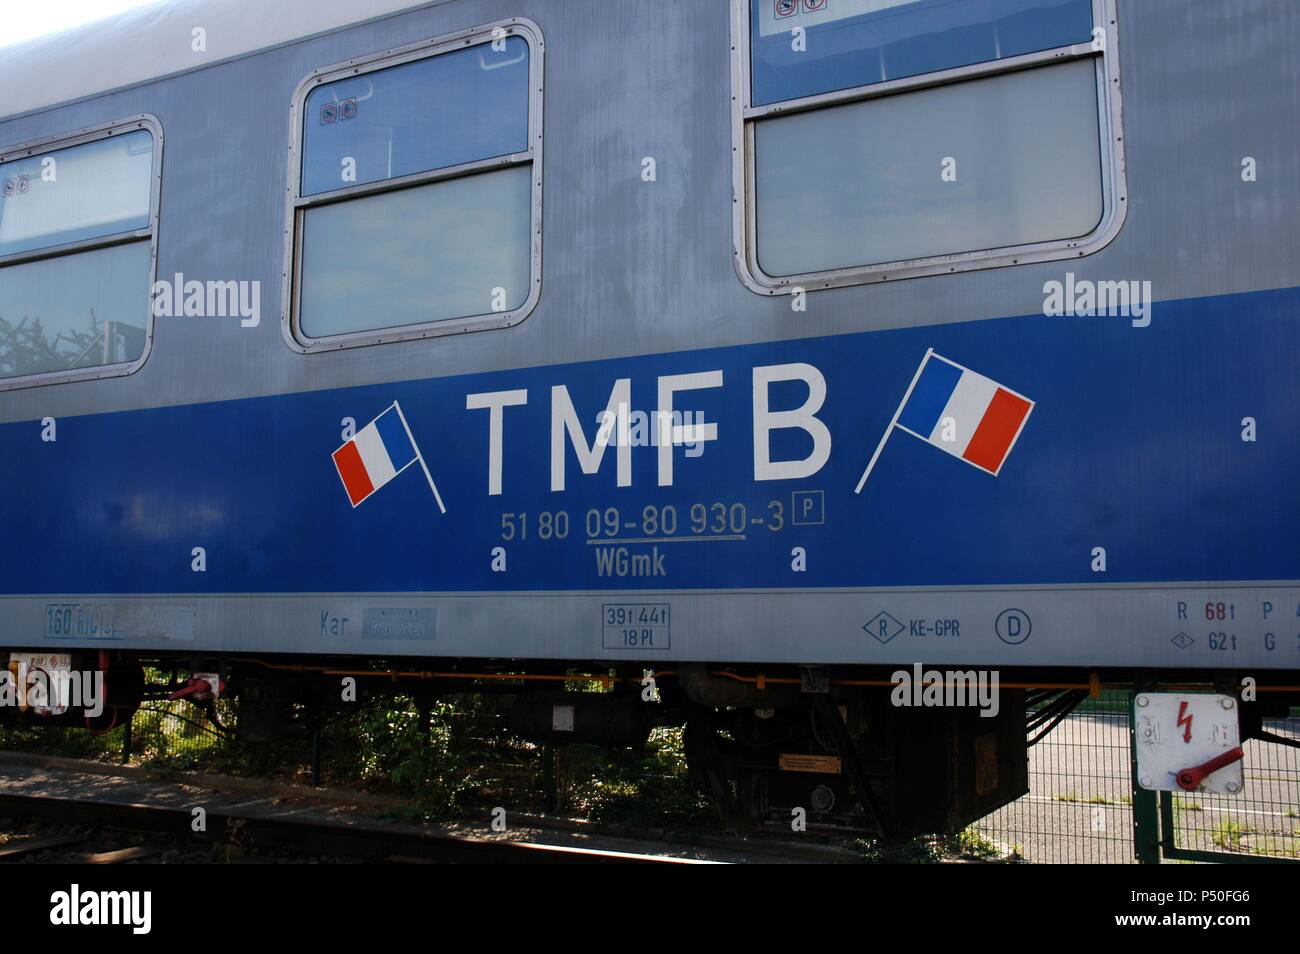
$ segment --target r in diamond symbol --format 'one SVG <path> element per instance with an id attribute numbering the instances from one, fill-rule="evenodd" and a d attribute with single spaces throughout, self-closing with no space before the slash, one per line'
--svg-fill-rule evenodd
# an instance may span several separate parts
<path id="1" fill-rule="evenodd" d="M 886 612 L 881 611 L 861 628 L 881 643 L 886 644 L 902 632 L 904 628 L 903 624 Z"/>
<path id="2" fill-rule="evenodd" d="M 1195 642 L 1193 638 L 1181 632 L 1170 640 L 1174 645 L 1180 649 L 1185 649 Z"/>

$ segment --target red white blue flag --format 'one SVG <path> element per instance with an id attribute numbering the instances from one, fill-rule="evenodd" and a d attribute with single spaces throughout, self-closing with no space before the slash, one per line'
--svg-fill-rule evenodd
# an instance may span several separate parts
<path id="1" fill-rule="evenodd" d="M 1033 401 L 990 379 L 937 354 L 930 348 L 923 359 L 904 398 L 857 486 L 855 493 L 860 493 L 894 428 L 900 429 L 994 476 L 1000 471 L 1034 407 Z"/>
<path id="2" fill-rule="evenodd" d="M 358 432 L 331 455 L 353 508 L 357 506 L 413 464 L 419 462 L 441 512 L 446 512 L 443 502 L 416 444 L 398 402 L 394 403 Z"/>

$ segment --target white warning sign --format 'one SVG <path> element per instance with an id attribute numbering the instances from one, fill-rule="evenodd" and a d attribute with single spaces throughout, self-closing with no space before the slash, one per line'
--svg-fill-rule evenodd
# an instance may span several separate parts
<path id="1" fill-rule="evenodd" d="M 1222 794 L 1241 794 L 1244 782 L 1243 760 L 1238 719 L 1238 702 L 1231 696 L 1206 693 L 1139 693 L 1135 699 L 1134 724 L 1139 785 L 1145 789 L 1178 792 L 1208 792 Z"/>

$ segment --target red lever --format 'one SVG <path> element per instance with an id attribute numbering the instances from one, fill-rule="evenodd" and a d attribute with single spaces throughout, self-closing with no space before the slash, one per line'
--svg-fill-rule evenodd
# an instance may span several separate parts
<path id="1" fill-rule="evenodd" d="M 212 687 L 208 680 L 194 677 L 188 680 L 180 689 L 167 695 L 169 700 L 177 700 L 192 696 L 197 700 L 204 700 L 212 698 Z M 224 682 L 219 682 L 219 691 L 224 689 Z"/>
<path id="2" fill-rule="evenodd" d="M 1176 777 L 1177 784 L 1185 791 L 1193 791 L 1197 789 L 1205 778 L 1214 772 L 1242 758 L 1244 754 L 1240 746 L 1232 748 L 1198 766 L 1180 771 Z"/>

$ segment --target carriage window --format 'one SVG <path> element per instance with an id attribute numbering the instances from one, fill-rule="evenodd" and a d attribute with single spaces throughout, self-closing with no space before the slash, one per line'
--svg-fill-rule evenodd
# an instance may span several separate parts
<path id="1" fill-rule="evenodd" d="M 753 290 L 771 293 L 793 285 L 826 287 L 1074 256 L 1104 246 L 1123 218 L 1112 0 L 735 0 L 749 55 L 736 121 L 741 134 L 735 169 L 738 182 L 736 245 L 742 276 Z"/>
<path id="2" fill-rule="evenodd" d="M 1007 58 L 1080 43 L 1091 43 L 1093 24 L 1092 0 L 755 0 L 751 6 L 751 49 L 753 105 L 762 105 Z M 794 27 L 805 30 L 803 50 L 790 42 Z"/>
<path id="3" fill-rule="evenodd" d="M 516 35 L 492 44 L 482 44 L 317 86 L 308 95 L 304 112 L 303 195 L 312 195 L 337 189 L 352 183 L 371 183 L 528 150 L 528 43 Z M 348 169 L 350 157 L 356 169 Z"/>
<path id="4" fill-rule="evenodd" d="M 755 131 L 758 261 L 765 274 L 786 276 L 990 248 L 1009 247 L 1086 234 L 1096 226 L 1102 214 L 1102 186 L 1097 152 L 1079 148 L 1079 143 L 1097 143 L 1095 76 L 1091 63 L 1078 61 L 1043 69 L 1022 71 L 959 84 L 776 118 L 758 125 Z M 940 159 L 955 152 L 956 182 L 943 179 Z"/>
<path id="5" fill-rule="evenodd" d="M 151 334 L 149 293 L 152 277 L 154 224 L 156 220 L 156 123 L 144 118 L 79 134 L 76 142 L 48 141 L 18 148 L 0 157 L 0 389 L 128 373 L 143 361 Z"/>
<path id="6" fill-rule="evenodd" d="M 516 19 L 384 56 L 321 71 L 304 82 L 298 98 L 301 134 L 292 207 L 290 310 L 286 317 L 290 340 L 303 351 L 438 335 L 484 327 L 505 327 L 523 319 L 536 299 L 540 280 L 541 39 L 533 24 Z"/>

